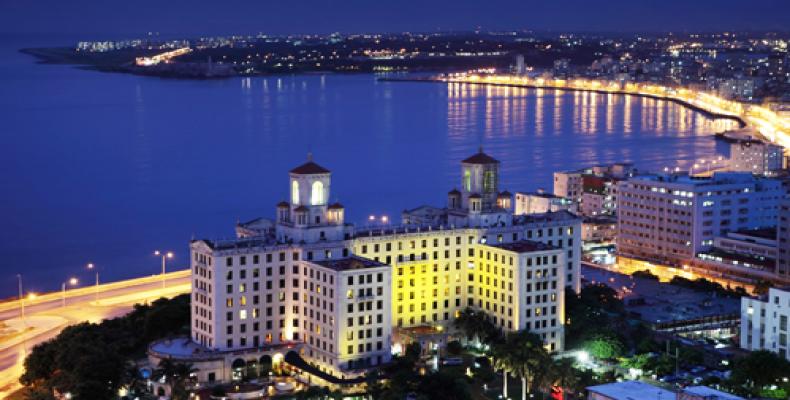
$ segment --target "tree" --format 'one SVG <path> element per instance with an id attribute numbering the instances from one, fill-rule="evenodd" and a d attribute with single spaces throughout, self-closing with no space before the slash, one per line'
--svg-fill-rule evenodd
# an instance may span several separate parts
<path id="1" fill-rule="evenodd" d="M 549 380 L 545 383 L 549 386 L 557 386 L 563 389 L 564 392 L 573 393 L 579 381 L 578 372 L 573 366 L 573 359 L 567 358 L 562 358 L 564 359 L 555 360 L 552 364 L 548 374 Z"/>
<path id="2" fill-rule="evenodd" d="M 624 359 L 621 364 L 624 368 L 645 369 L 649 365 L 651 357 L 650 354 L 645 353 L 643 354 L 637 354 L 632 357 Z"/>
<path id="3" fill-rule="evenodd" d="M 623 346 L 619 339 L 610 336 L 602 335 L 598 335 L 592 339 L 585 342 L 583 346 L 585 350 L 589 352 L 589 354 L 596 358 L 606 360 L 615 358 L 621 355 L 623 350 Z"/>
<path id="4" fill-rule="evenodd" d="M 511 365 L 511 361 L 509 360 L 510 354 L 506 343 L 499 343 L 492 347 L 491 354 L 493 361 L 493 369 L 502 371 L 503 378 L 502 398 L 508 398 L 508 376 Z"/>
<path id="5" fill-rule="evenodd" d="M 34 347 L 24 362 L 26 370 L 20 379 L 21 383 L 29 388 L 34 387 L 62 393 L 70 393 L 76 398 L 100 399 L 112 397 L 121 386 L 136 386 L 135 377 L 129 373 L 129 361 L 143 353 L 150 341 L 181 332 L 189 323 L 189 303 L 190 297 L 187 293 L 169 300 L 161 299 L 149 305 L 135 305 L 133 311 L 122 317 L 103 321 L 99 324 L 83 323 L 65 328 L 57 337 Z"/>
<path id="6" fill-rule="evenodd" d="M 456 340 L 447 343 L 446 347 L 448 354 L 453 355 L 458 355 L 462 353 L 463 349 L 463 348 L 460 342 Z"/>
<path id="7" fill-rule="evenodd" d="M 121 380 L 121 385 L 127 388 L 130 393 L 135 394 L 141 392 L 144 386 L 144 382 L 141 378 L 139 369 L 135 364 L 131 362 L 127 362 L 124 369 Z"/>
<path id="8" fill-rule="evenodd" d="M 632 272 L 631 276 L 640 278 L 649 279 L 657 281 L 659 280 L 659 277 L 651 272 L 650 270 L 646 269 L 647 270 L 643 270 Z"/>
<path id="9" fill-rule="evenodd" d="M 747 356 L 739 359 L 735 362 L 730 379 L 731 383 L 745 388 L 753 392 L 757 392 L 764 387 L 771 385 L 781 385 L 783 379 L 790 378 L 790 362 L 774 353 L 766 350 L 753 351 Z"/>
<path id="10" fill-rule="evenodd" d="M 551 362 L 551 358 L 546 350 L 540 337 L 533 333 L 526 331 L 510 332 L 506 337 L 504 347 L 500 347 L 503 351 L 507 351 L 508 355 L 503 358 L 507 370 L 521 379 L 522 383 L 522 400 L 526 400 L 528 390 L 535 382 L 535 378 L 544 374 Z"/>
<path id="11" fill-rule="evenodd" d="M 177 400 L 186 400 L 189 396 L 186 386 L 186 382 L 189 380 L 192 373 L 197 371 L 191 364 L 187 363 L 174 362 L 169 359 L 162 359 L 155 374 L 165 378 L 166 382 L 170 385 L 172 394 L 172 399 Z"/>
<path id="12" fill-rule="evenodd" d="M 405 354 L 405 358 L 413 363 L 415 363 L 419 360 L 422 353 L 422 349 L 419 342 L 413 341 L 406 346 Z"/>
<path id="13" fill-rule="evenodd" d="M 471 400 L 471 395 L 468 384 L 464 378 L 442 370 L 428 375 L 423 378 L 418 386 L 419 399 L 444 400 Z"/>

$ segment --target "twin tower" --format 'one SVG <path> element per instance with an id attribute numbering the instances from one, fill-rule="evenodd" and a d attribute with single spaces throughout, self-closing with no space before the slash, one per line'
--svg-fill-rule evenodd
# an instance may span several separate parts
<path id="1" fill-rule="evenodd" d="M 330 241 L 348 239 L 353 231 L 352 225 L 344 223 L 344 207 L 339 203 L 329 204 L 331 181 L 331 172 L 313 161 L 309 153 L 307 162 L 291 170 L 289 174 L 290 202 L 280 202 L 277 206 L 277 236 L 280 241 L 310 243 L 320 241 Z M 461 190 L 453 189 L 448 193 L 447 214 L 447 222 L 457 226 L 487 226 L 500 225 L 507 221 L 510 214 L 512 195 L 507 191 L 499 192 L 499 161 L 488 155 L 480 148 L 477 153 L 461 161 Z"/>

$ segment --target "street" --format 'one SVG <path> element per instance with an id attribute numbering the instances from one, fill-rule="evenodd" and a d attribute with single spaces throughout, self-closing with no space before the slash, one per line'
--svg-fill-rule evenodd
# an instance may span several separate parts
<path id="1" fill-rule="evenodd" d="M 67 326 L 83 322 L 98 322 L 123 315 L 131 310 L 134 304 L 150 302 L 162 297 L 173 297 L 190 291 L 190 278 L 189 270 L 182 270 L 166 274 L 164 278 L 159 275 L 78 288 L 66 291 L 65 295 L 61 292 L 48 293 L 24 300 L 25 319 L 22 319 L 22 304 L 17 300 L 0 303 L 0 400 L 21 387 L 18 381 L 23 372 L 24 358 L 35 345 L 54 337 Z"/>

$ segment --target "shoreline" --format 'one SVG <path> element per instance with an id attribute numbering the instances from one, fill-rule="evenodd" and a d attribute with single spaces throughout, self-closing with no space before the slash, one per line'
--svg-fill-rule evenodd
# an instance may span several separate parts
<path id="1" fill-rule="evenodd" d="M 555 90 L 573 92 L 588 92 L 602 94 L 612 94 L 648 98 L 673 102 L 700 113 L 711 119 L 728 119 L 738 122 L 740 129 L 749 126 L 741 117 L 732 115 L 723 114 L 711 111 L 685 101 L 681 99 L 643 93 L 631 93 L 620 90 L 613 90 L 591 89 L 567 87 L 563 88 L 547 85 L 523 84 L 502 83 L 490 82 L 456 82 L 443 80 L 435 78 L 378 78 L 379 81 L 386 82 L 404 82 L 427 83 L 457 83 L 473 85 L 494 86 L 522 88 L 551 90 Z"/>

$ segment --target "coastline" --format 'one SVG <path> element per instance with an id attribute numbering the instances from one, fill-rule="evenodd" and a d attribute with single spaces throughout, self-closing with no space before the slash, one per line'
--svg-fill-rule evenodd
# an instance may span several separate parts
<path id="1" fill-rule="evenodd" d="M 569 87 L 561 88 L 548 85 L 522 84 L 487 82 L 453 82 L 435 78 L 396 78 L 387 77 L 378 79 L 379 81 L 388 82 L 408 82 L 431 83 L 460 83 L 473 85 L 496 86 L 537 89 L 567 91 L 570 92 L 589 92 L 601 94 L 613 94 L 640 97 L 669 101 L 680 105 L 698 112 L 712 119 L 729 119 L 737 122 L 740 128 L 744 128 L 748 126 L 745 120 L 738 116 L 718 113 L 703 108 L 680 99 L 644 93 L 632 93 L 619 90 L 609 90 L 578 88 Z"/>

